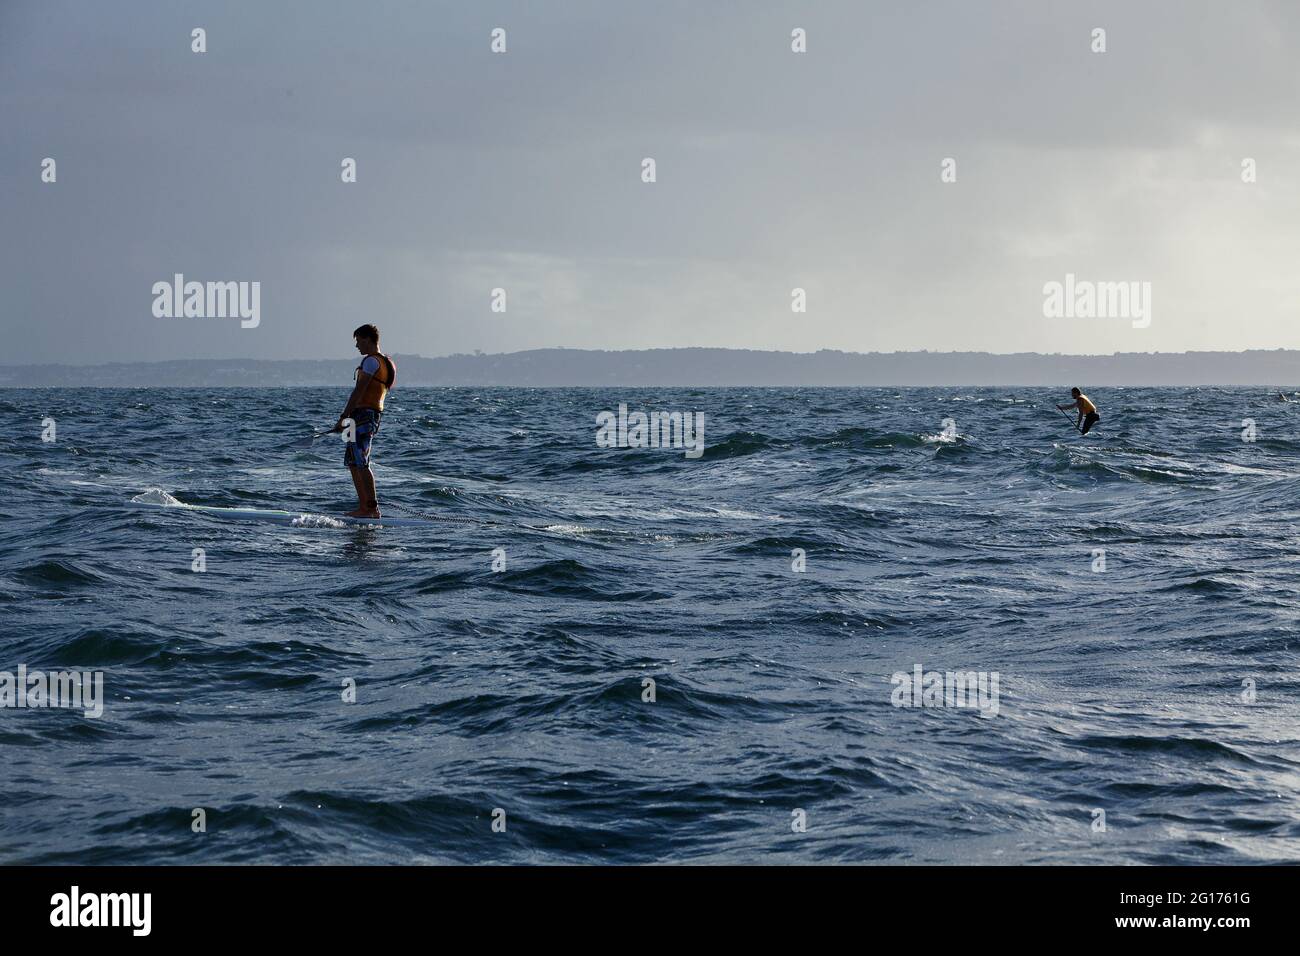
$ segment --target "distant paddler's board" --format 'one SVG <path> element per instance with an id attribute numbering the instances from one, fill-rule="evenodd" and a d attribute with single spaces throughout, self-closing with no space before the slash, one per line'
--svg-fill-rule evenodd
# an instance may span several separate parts
<path id="1" fill-rule="evenodd" d="M 162 511 L 199 513 L 219 518 L 233 520 L 270 522 L 302 527 L 327 527 L 343 525 L 417 526 L 435 526 L 437 522 L 414 518 L 362 518 L 280 510 L 193 505 L 180 502 L 170 503 L 134 500 L 129 502 L 129 506 Z"/>

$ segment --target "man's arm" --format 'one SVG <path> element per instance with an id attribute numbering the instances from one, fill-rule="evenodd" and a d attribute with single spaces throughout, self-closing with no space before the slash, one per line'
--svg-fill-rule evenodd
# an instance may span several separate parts
<path id="1" fill-rule="evenodd" d="M 364 392 L 367 385 L 373 377 L 371 373 L 359 372 L 356 386 L 355 386 L 333 430 L 341 432 L 343 420 L 349 417 L 356 403 Z"/>

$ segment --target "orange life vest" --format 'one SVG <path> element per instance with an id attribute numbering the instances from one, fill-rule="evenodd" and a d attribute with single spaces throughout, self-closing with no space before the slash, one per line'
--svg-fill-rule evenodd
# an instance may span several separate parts
<path id="1" fill-rule="evenodd" d="M 355 408 L 371 408 L 382 412 L 386 395 L 395 383 L 395 365 L 391 359 L 382 353 L 375 353 L 374 357 L 379 360 L 379 367 L 367 383 L 364 391 L 356 403 Z M 358 379 L 362 373 L 362 366 L 359 364 L 353 377 Z"/>

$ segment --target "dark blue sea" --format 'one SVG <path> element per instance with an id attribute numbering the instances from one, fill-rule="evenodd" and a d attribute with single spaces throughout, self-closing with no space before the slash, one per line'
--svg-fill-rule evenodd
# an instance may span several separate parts
<path id="1" fill-rule="evenodd" d="M 373 450 L 382 508 L 391 515 L 428 516 L 427 526 L 347 527 L 326 518 L 356 506 L 337 439 L 299 450 L 285 445 L 335 420 L 347 389 L 76 389 L 0 391 L 9 437 L 0 447 L 0 670 L 103 672 L 102 714 L 32 704 L 1 708 L 0 862 L 49 864 L 592 863 L 1300 863 L 1300 408 L 1266 389 L 1089 389 L 1103 422 L 1085 438 L 1054 408 L 1065 389 L 627 389 L 398 388 Z M 596 446 L 596 415 L 627 408 L 705 414 L 705 453 Z M 134 500 L 302 511 L 299 524 L 235 521 L 178 507 L 137 507 Z M 979 705 L 931 682 L 980 674 Z"/>

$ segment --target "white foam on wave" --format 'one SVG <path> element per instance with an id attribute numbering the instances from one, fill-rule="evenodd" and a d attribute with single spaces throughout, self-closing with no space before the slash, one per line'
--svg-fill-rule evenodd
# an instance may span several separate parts
<path id="1" fill-rule="evenodd" d="M 291 526 L 296 527 L 321 528 L 343 528 L 348 527 L 348 523 L 335 518 L 323 515 L 303 513 L 290 522 Z"/>
<path id="2" fill-rule="evenodd" d="M 1213 471 L 1218 471 L 1229 474 L 1248 474 L 1282 478 L 1292 477 L 1291 473 L 1284 470 L 1262 468 L 1238 465 L 1224 462 L 1214 466 L 1206 466 L 1206 470 Z"/>
<path id="3" fill-rule="evenodd" d="M 550 533 L 568 535 L 576 537 L 584 537 L 600 530 L 577 524 L 551 524 L 539 526 L 539 530 L 545 531 Z"/>
<path id="4" fill-rule="evenodd" d="M 779 521 L 784 520 L 780 515 L 757 513 L 743 510 L 720 507 L 712 509 L 713 514 L 719 517 L 746 520 Z"/>
<path id="5" fill-rule="evenodd" d="M 139 503 L 172 507 L 185 505 L 181 501 L 160 488 L 152 488 L 130 499 L 132 502 Z"/>

